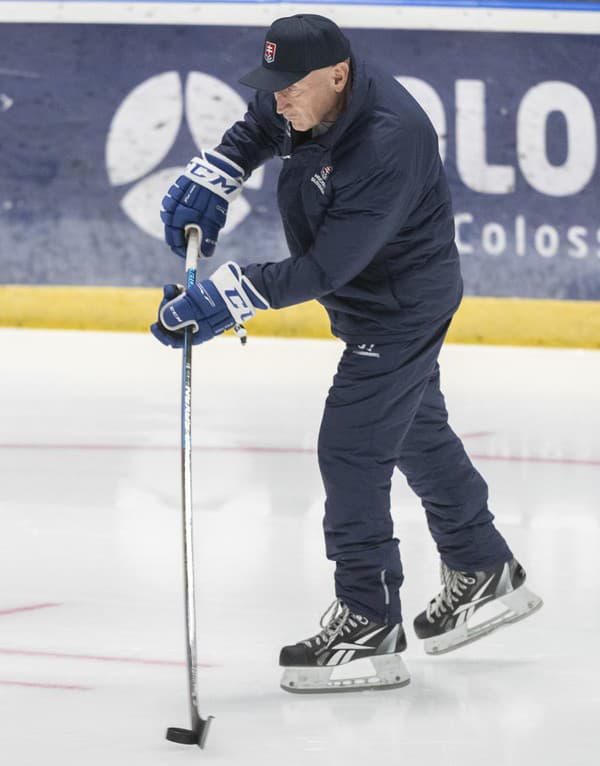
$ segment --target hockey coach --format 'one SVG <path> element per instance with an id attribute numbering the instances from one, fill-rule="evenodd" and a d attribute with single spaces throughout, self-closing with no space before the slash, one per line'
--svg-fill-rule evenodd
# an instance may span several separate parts
<path id="1" fill-rule="evenodd" d="M 346 344 L 325 405 L 318 443 L 318 458 L 326 495 L 324 528 L 327 557 L 335 563 L 335 602 L 324 612 L 319 633 L 281 650 L 282 688 L 299 693 L 402 686 L 410 680 L 400 654 L 406 648 L 399 594 L 404 575 L 390 511 L 391 477 L 398 466 L 424 506 L 427 523 L 441 557 L 441 591 L 414 620 L 414 629 L 430 654 L 451 650 L 535 611 L 543 602 L 524 586 L 525 573 L 492 521 L 486 484 L 469 459 L 460 440 L 448 424 L 437 359 L 450 322 L 462 298 L 462 282 L 454 232 L 452 206 L 435 130 L 415 99 L 393 78 L 356 59 L 344 34 L 331 20 L 318 15 L 302 14 L 276 20 L 267 31 L 260 66 L 239 80 L 256 91 L 244 117 L 225 132 L 220 145 L 195 156 L 162 201 L 166 240 L 177 255 L 185 256 L 185 227 L 196 226 L 201 230 L 203 255 L 211 256 L 231 203 L 255 168 L 277 156 L 281 162 L 277 199 L 290 255 L 283 261 L 239 266 L 229 261 L 193 288 L 166 285 L 153 334 L 166 345 L 181 347 L 183 327 L 192 326 L 194 343 L 204 342 L 252 317 L 257 310 L 276 309 L 315 299 L 327 309 L 333 334 Z M 475 611 L 499 600 L 505 610 L 498 616 L 469 625 Z M 363 657 L 370 661 L 369 671 L 357 671 Z"/>

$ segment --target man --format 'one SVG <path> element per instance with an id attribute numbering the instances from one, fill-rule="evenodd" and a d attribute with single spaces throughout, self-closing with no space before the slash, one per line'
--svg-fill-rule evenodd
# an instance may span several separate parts
<path id="1" fill-rule="evenodd" d="M 276 20 L 267 32 L 261 65 L 239 81 L 257 90 L 244 119 L 229 128 L 218 147 L 194 159 L 163 200 L 166 240 L 179 255 L 185 255 L 185 226 L 200 227 L 203 253 L 211 256 L 229 204 L 253 170 L 275 155 L 283 159 L 277 198 L 291 257 L 279 262 L 222 266 L 207 280 L 186 290 L 168 285 L 153 332 L 164 344 L 180 346 L 183 327 L 193 326 L 195 342 L 202 342 L 251 317 L 257 309 L 280 308 L 316 298 L 329 313 L 332 330 L 346 345 L 325 405 L 317 448 L 326 495 L 324 526 L 327 556 L 335 563 L 335 601 L 322 618 L 319 634 L 281 650 L 282 688 L 300 692 L 394 687 L 408 683 L 409 677 L 400 655 L 406 646 L 398 592 L 404 577 L 390 513 L 391 476 L 397 465 L 422 501 L 430 530 L 441 555 L 442 589 L 413 624 L 428 653 L 446 652 L 537 609 L 543 602 L 524 587 L 525 573 L 494 524 L 487 506 L 487 487 L 449 426 L 439 380 L 438 356 L 450 321 L 461 300 L 462 286 L 450 198 L 434 129 L 419 105 L 398 82 L 356 60 L 344 35 L 332 21 L 319 16 L 303 14 Z M 491 601 L 503 601 L 506 611 L 472 628 L 469 620 L 477 609 Z M 367 674 L 358 670 L 361 658 L 369 658 Z"/>

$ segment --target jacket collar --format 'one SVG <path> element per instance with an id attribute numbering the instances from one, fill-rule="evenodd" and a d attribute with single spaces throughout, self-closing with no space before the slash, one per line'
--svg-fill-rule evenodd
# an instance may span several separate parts
<path id="1" fill-rule="evenodd" d="M 351 87 L 346 108 L 339 116 L 335 123 L 326 133 L 312 140 L 312 143 L 328 148 L 337 143 L 352 124 L 363 111 L 368 104 L 369 98 L 369 82 L 364 63 L 351 56 L 351 74 L 352 78 Z"/>
<path id="2" fill-rule="evenodd" d="M 368 104 L 370 96 L 369 89 L 369 80 L 364 63 L 351 56 L 351 88 L 345 110 L 339 116 L 331 128 L 325 133 L 315 138 L 310 138 L 310 131 L 302 133 L 294 130 L 288 122 L 287 127 L 288 136 L 294 150 L 303 145 L 317 146 L 328 149 L 335 145 L 342 137 L 365 109 Z"/>

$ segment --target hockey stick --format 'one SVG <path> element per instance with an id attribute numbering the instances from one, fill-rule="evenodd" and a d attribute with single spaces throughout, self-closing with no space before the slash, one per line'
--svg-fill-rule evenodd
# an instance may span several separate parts
<path id="1" fill-rule="evenodd" d="M 192 361 L 192 329 L 187 327 L 184 335 L 181 398 L 181 449 L 182 483 L 183 538 L 184 592 L 187 639 L 187 662 L 190 710 L 191 714 L 191 729 L 171 727 L 167 729 L 166 738 L 173 742 L 204 747 L 212 716 L 204 720 L 199 714 L 197 696 L 197 655 L 195 601 L 195 574 L 193 544 L 191 447 L 191 383 Z M 188 234 L 185 266 L 186 270 L 186 288 L 195 284 L 197 262 L 200 246 L 200 230 L 194 227 L 189 229 Z"/>

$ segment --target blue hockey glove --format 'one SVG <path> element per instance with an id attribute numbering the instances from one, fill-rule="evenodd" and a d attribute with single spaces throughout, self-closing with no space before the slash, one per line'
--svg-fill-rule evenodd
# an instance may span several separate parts
<path id="1" fill-rule="evenodd" d="M 206 257 L 212 256 L 217 242 L 219 232 L 225 223 L 229 204 L 241 191 L 244 171 L 237 164 L 215 151 L 201 151 L 199 156 L 193 158 L 188 164 L 184 174 L 178 178 L 162 201 L 161 219 L 165 225 L 165 238 L 167 243 L 176 254 L 184 258 L 186 254 L 186 244 L 185 229 L 191 225 L 197 225 L 202 233 L 201 253 Z"/>
<path id="2" fill-rule="evenodd" d="M 179 285 L 166 285 L 163 290 L 164 296 L 159 308 L 157 322 L 151 326 L 151 333 L 164 345 L 180 349 L 183 345 L 184 328 L 191 327 L 193 332 L 192 339 L 193 346 L 202 343 L 252 318 L 258 309 L 269 309 L 269 303 L 256 289 L 249 279 L 243 275 L 239 266 L 232 262 L 227 262 L 217 269 L 209 278 L 185 290 Z"/>

